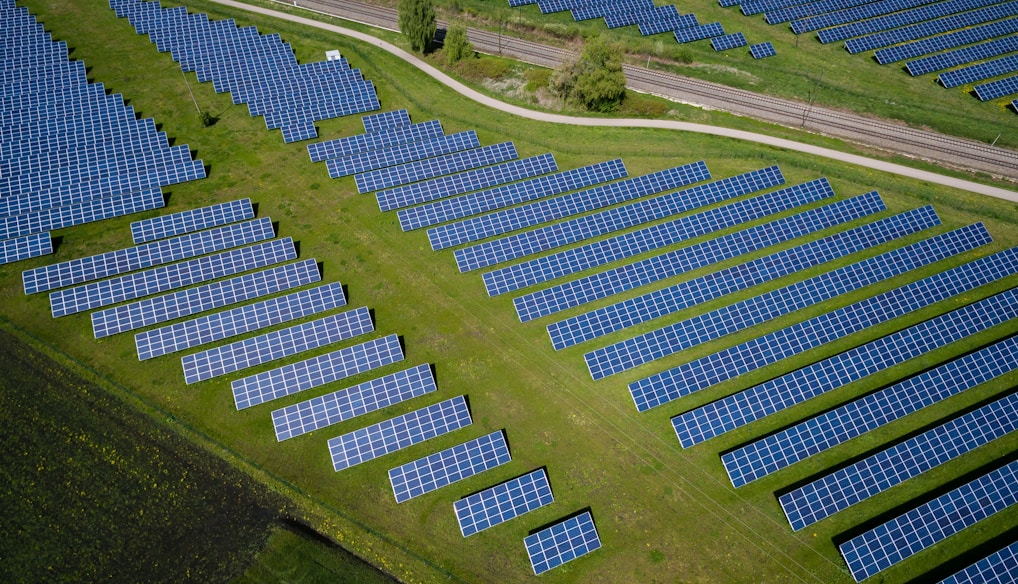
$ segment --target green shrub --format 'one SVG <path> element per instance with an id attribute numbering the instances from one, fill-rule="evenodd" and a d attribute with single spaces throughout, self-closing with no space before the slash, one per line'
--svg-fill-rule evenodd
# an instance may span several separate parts
<path id="1" fill-rule="evenodd" d="M 524 74 L 526 81 L 526 90 L 532 92 L 539 90 L 548 86 L 550 77 L 553 72 L 549 69 L 536 67 L 527 69 Z"/>
<path id="2" fill-rule="evenodd" d="M 506 76 L 510 70 L 509 66 L 505 61 L 487 57 L 482 57 L 474 59 L 465 59 L 456 64 L 455 69 L 458 74 L 467 79 L 475 82 L 487 79 L 499 79 Z"/>
<path id="3" fill-rule="evenodd" d="M 467 38 L 466 28 L 461 23 L 451 24 L 446 34 L 442 51 L 447 65 L 451 66 L 460 61 L 474 56 L 474 48 Z"/>

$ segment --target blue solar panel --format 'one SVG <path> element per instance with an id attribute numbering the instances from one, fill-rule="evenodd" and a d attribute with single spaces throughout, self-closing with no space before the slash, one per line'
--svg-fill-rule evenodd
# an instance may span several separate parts
<path id="1" fill-rule="evenodd" d="M 536 176 L 557 170 L 557 165 L 552 154 L 549 153 L 480 169 L 403 186 L 375 193 L 380 210 L 384 212 L 459 194 Z"/>
<path id="2" fill-rule="evenodd" d="M 548 332 L 556 349 L 568 347 L 721 297 L 727 294 L 802 271 L 939 224 L 939 219 L 931 207 L 924 208 L 882 220 L 782 251 L 688 281 L 601 308 L 549 325 Z"/>
<path id="3" fill-rule="evenodd" d="M 974 90 L 981 101 L 986 101 L 1010 95 L 1018 92 L 1018 75 L 975 86 Z"/>
<path id="4" fill-rule="evenodd" d="M 1018 368 L 1018 337 L 1012 337 L 829 411 L 775 434 L 770 435 L 722 456 L 722 460 L 733 483 L 740 486 L 767 475 L 929 406 Z"/>
<path id="5" fill-rule="evenodd" d="M 180 263 L 173 264 L 54 292 L 50 294 L 51 309 L 54 318 L 166 291 L 294 259 L 297 255 L 291 237 L 262 243 L 245 248 L 237 249 Z"/>
<path id="6" fill-rule="evenodd" d="M 237 409 L 243 409 L 342 379 L 403 360 L 403 351 L 396 334 L 357 345 L 231 382 L 231 386 Z"/>
<path id="7" fill-rule="evenodd" d="M 24 289 L 26 294 L 46 291 L 109 277 L 124 273 L 174 262 L 261 241 L 272 239 L 275 235 L 272 220 L 268 217 L 184 235 L 170 239 L 63 262 L 26 271 L 23 274 Z"/>
<path id="8" fill-rule="evenodd" d="M 312 162 L 318 162 L 333 158 L 343 157 L 397 145 L 428 140 L 442 136 L 444 132 L 439 119 L 426 122 L 369 133 L 356 135 L 308 145 L 309 156 Z"/>
<path id="9" fill-rule="evenodd" d="M 653 13 L 654 19 L 649 19 L 638 22 L 640 33 L 644 36 L 650 36 L 663 33 L 676 31 L 699 26 L 699 24 L 694 14 L 674 15 L 661 11 Z"/>
<path id="10" fill-rule="evenodd" d="M 95 338 L 102 338 L 206 311 L 319 281 L 320 275 L 315 260 L 311 259 L 206 285 L 95 312 L 90 315 Z"/>
<path id="11" fill-rule="evenodd" d="M 438 390 L 430 367 L 424 364 L 309 400 L 273 411 L 272 415 L 277 441 L 285 440 L 414 398 Z"/>
<path id="12" fill-rule="evenodd" d="M 888 321 L 1018 272 L 1018 259 L 1007 257 L 984 262 L 979 261 L 963 265 L 801 322 L 680 366 L 633 384 L 635 401 L 646 388 L 656 387 L 655 395 L 663 391 L 670 395 L 683 396 L 697 391 Z M 810 299 L 817 298 L 825 299 L 857 288 L 856 282 L 842 282 L 840 277 L 830 287 L 816 280 L 804 282 L 805 293 Z M 881 262 L 866 265 L 877 267 L 867 279 L 879 281 L 888 276 L 900 273 L 901 266 Z M 757 323 L 759 317 L 753 314 L 743 314 L 739 321 Z M 938 250 L 934 252 L 941 259 L 952 254 L 953 249 L 946 252 Z M 802 306 L 796 294 L 795 306 Z M 926 263 L 921 257 L 919 265 Z"/>
<path id="13" fill-rule="evenodd" d="M 243 199 L 157 217 L 131 223 L 131 229 L 134 243 L 138 244 L 197 231 L 231 223 L 254 218 L 254 210 L 250 199 Z"/>
<path id="14" fill-rule="evenodd" d="M 182 363 L 186 384 L 195 383 L 342 341 L 373 331 L 374 327 L 368 308 L 363 307 L 346 312 L 332 315 L 308 322 L 182 357 Z"/>
<path id="15" fill-rule="evenodd" d="M 464 396 L 457 397 L 330 439 L 328 445 L 334 468 L 339 471 L 444 434 L 469 425 L 472 421 Z"/>
<path id="16" fill-rule="evenodd" d="M 665 21 L 672 22 L 678 21 L 684 23 L 688 22 L 689 27 L 696 24 L 695 16 L 687 14 L 685 19 L 679 20 L 682 16 L 673 4 L 645 9 L 615 14 L 606 14 L 604 18 L 607 28 L 618 28 L 632 25 Z"/>
<path id="17" fill-rule="evenodd" d="M 1012 55 L 946 72 L 939 75 L 938 80 L 944 87 L 951 88 L 1018 71 L 1018 55 Z"/>
<path id="18" fill-rule="evenodd" d="M 683 414 L 672 419 L 673 426 L 683 447 L 689 447 L 872 374 L 1006 321 L 1018 315 L 1018 292 L 1008 291 L 879 339 Z"/>
<path id="19" fill-rule="evenodd" d="M 161 190 L 157 188 L 129 194 L 100 198 L 46 210 L 0 218 L 0 239 L 16 238 L 21 236 L 44 232 L 163 207 L 166 204 Z"/>
<path id="20" fill-rule="evenodd" d="M 886 14 L 903 12 L 921 6 L 930 4 L 936 0 L 880 0 L 873 2 L 866 2 L 862 0 L 829 0 L 805 4 L 768 12 L 765 19 L 769 25 L 794 20 L 793 32 L 799 34 L 865 19 L 875 19 Z"/>
<path id="21" fill-rule="evenodd" d="M 1018 581 L 1018 541 L 986 557 L 943 580 L 939 584 L 1008 584 Z"/>
<path id="22" fill-rule="evenodd" d="M 536 4 L 539 0 L 509 0 L 509 5 L 512 7 L 516 7 L 525 5 Z"/>
<path id="23" fill-rule="evenodd" d="M 911 76 L 915 76 L 937 71 L 1012 52 L 1018 51 L 1018 35 L 999 39 L 984 43 L 926 57 L 906 63 L 906 68 Z"/>
<path id="24" fill-rule="evenodd" d="M 546 473 L 542 468 L 520 477 L 499 484 L 454 502 L 454 508 L 463 537 L 467 537 L 485 529 L 489 528 L 551 503 L 554 499 Z"/>
<path id="25" fill-rule="evenodd" d="M 635 11 L 654 9 L 654 5 L 653 0 L 624 0 L 619 2 L 615 1 L 602 3 L 577 3 L 570 7 L 570 11 L 575 21 L 581 21 L 604 17 L 608 15 L 625 14 Z"/>
<path id="26" fill-rule="evenodd" d="M 844 223 L 884 209 L 879 196 L 868 196 L 871 204 L 859 205 L 865 200 L 855 198 L 838 202 L 673 251 L 568 282 L 513 299 L 518 313 L 523 322 L 606 297 L 758 250 Z"/>
<path id="27" fill-rule="evenodd" d="M 904 42 L 916 40 L 934 35 L 977 25 L 1011 16 L 1018 15 L 1018 2 L 1008 2 L 913 25 L 867 35 L 863 37 L 848 39 L 845 43 L 845 47 L 848 52 L 854 54 L 865 51 L 885 47 Z"/>
<path id="28" fill-rule="evenodd" d="M 729 34 L 722 36 L 715 37 L 711 39 L 712 48 L 716 51 L 722 51 L 745 46 L 748 44 L 742 32 L 736 32 L 738 33 Z"/>
<path id="29" fill-rule="evenodd" d="M 362 116 L 362 123 L 365 131 L 370 133 L 382 131 L 396 127 L 410 125 L 411 121 L 408 112 L 404 109 Z"/>
<path id="30" fill-rule="evenodd" d="M 433 158 L 412 162 L 404 165 L 385 168 L 374 171 L 356 175 L 355 182 L 360 193 L 370 192 L 471 169 L 515 159 L 518 155 L 512 141 L 492 145 Z"/>
<path id="31" fill-rule="evenodd" d="M 595 187 L 579 192 L 548 199 L 427 230 L 432 249 L 438 250 L 505 233 L 638 198 L 645 195 L 709 179 L 711 175 L 703 161 Z M 460 260 L 461 253 L 457 252 L 457 261 L 461 271 L 466 271 L 463 266 L 468 264 Z M 471 270 L 490 264 L 471 264 Z"/>
<path id="32" fill-rule="evenodd" d="M 464 259 L 459 269 L 482 267 L 508 261 L 654 221 L 741 196 L 748 193 L 782 184 L 785 180 L 776 166 L 697 187 L 640 201 L 578 218 L 476 245 L 456 252 L 457 261 Z M 610 199 L 597 200 L 597 206 L 609 205 Z"/>
<path id="33" fill-rule="evenodd" d="M 600 548 L 601 544 L 591 515 L 588 511 L 544 529 L 525 538 L 524 541 L 535 575 L 538 575 Z"/>
<path id="34" fill-rule="evenodd" d="M 627 172 L 621 158 L 537 178 L 494 188 L 488 190 L 398 211 L 401 226 L 404 231 L 408 231 L 501 208 L 534 200 L 542 197 L 554 195 L 625 177 Z"/>
<path id="35" fill-rule="evenodd" d="M 939 425 L 921 434 L 871 455 L 864 459 L 824 476 L 781 496 L 779 501 L 792 527 L 797 530 L 812 524 L 947 462 L 1018 429 L 1018 393 L 1001 399 Z"/>
<path id="36" fill-rule="evenodd" d="M 389 470 L 388 475 L 396 501 L 400 503 L 435 490 L 452 483 L 509 462 L 511 458 L 503 432 L 497 431 L 492 433 Z"/>
<path id="37" fill-rule="evenodd" d="M 337 178 L 437 156 L 479 147 L 480 143 L 475 131 L 471 130 L 423 141 L 397 145 L 392 147 L 369 151 L 338 158 L 325 160 L 331 178 Z"/>
<path id="38" fill-rule="evenodd" d="M 725 206 L 638 230 L 483 274 L 485 285 L 489 295 L 497 295 L 615 261 L 738 225 L 834 195 L 825 178 L 750 199 L 736 202 Z"/>
<path id="39" fill-rule="evenodd" d="M 726 34 L 721 23 L 715 21 L 714 23 L 704 24 L 679 29 L 674 31 L 674 35 L 677 42 L 681 44 L 687 43 L 714 37 L 723 36 Z"/>
<path id="40" fill-rule="evenodd" d="M 776 51 L 770 42 L 766 42 L 758 44 L 750 46 L 750 51 L 753 58 L 758 59 L 764 58 L 776 55 Z"/>
<path id="41" fill-rule="evenodd" d="M 982 41 L 1007 34 L 1018 32 L 1018 17 L 964 29 L 887 48 L 876 50 L 875 56 L 880 64 L 888 64 L 957 47 Z"/>
<path id="42" fill-rule="evenodd" d="M 841 0 L 834 5 L 828 2 L 818 2 L 808 3 L 801 0 L 748 0 L 743 2 L 735 1 L 731 5 L 739 5 L 741 13 L 745 16 L 750 16 L 766 12 L 775 12 L 788 7 L 799 5 L 806 6 L 821 5 L 827 7 L 828 10 L 844 8 L 861 2 L 863 0 Z"/>
<path id="43" fill-rule="evenodd" d="M 1018 502 L 1018 460 L 985 474 L 927 503 L 914 508 L 901 515 L 839 545 L 839 549 L 856 581 L 861 581 L 890 567 L 988 517 L 1006 509 Z"/>
<path id="44" fill-rule="evenodd" d="M 49 231 L 0 241 L 0 265 L 53 253 L 52 240 Z"/>
<path id="45" fill-rule="evenodd" d="M 865 5 L 856 10 L 867 15 L 866 19 L 852 18 L 852 14 L 830 14 L 792 23 L 793 31 L 799 33 L 825 28 L 818 33 L 819 40 L 823 43 L 829 43 L 909 25 L 918 25 L 934 19 L 999 3 L 999 0 L 950 0 L 943 2 L 920 1 L 915 4 L 898 0 L 884 0 L 886 1 Z M 891 5 L 880 11 L 870 8 L 886 4 Z M 844 25 L 831 28 L 826 28 L 836 24 Z M 898 7 L 911 9 L 898 11 Z M 918 4 L 928 4 L 923 7 Z"/>

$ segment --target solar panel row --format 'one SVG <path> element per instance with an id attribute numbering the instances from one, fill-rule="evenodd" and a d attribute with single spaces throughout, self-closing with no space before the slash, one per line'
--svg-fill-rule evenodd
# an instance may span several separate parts
<path id="1" fill-rule="evenodd" d="M 475 131 L 471 130 L 427 140 L 402 144 L 376 150 L 371 150 L 343 157 L 327 159 L 326 163 L 330 178 L 338 178 L 400 164 L 478 147 L 480 143 Z"/>
<path id="2" fill-rule="evenodd" d="M 355 182 L 360 193 L 366 193 L 462 171 L 516 159 L 518 155 L 512 141 L 492 145 L 390 167 L 356 175 Z"/>
<path id="3" fill-rule="evenodd" d="M 1018 54 L 1004 57 L 941 73 L 938 77 L 938 81 L 946 88 L 951 88 L 1018 71 Z"/>
<path id="4" fill-rule="evenodd" d="M 799 34 L 848 23 L 869 19 L 877 20 L 884 15 L 895 13 L 906 13 L 912 9 L 930 4 L 932 0 L 879 0 L 875 2 L 866 2 L 854 1 L 842 2 L 834 1 L 819 2 L 796 6 L 769 13 L 766 19 L 769 24 L 777 24 L 781 22 L 793 21 L 793 33 Z"/>
<path id="5" fill-rule="evenodd" d="M 389 470 L 388 474 L 396 502 L 400 503 L 506 463 L 510 462 L 511 458 L 503 432 L 497 431 Z"/>
<path id="6" fill-rule="evenodd" d="M 663 33 L 673 32 L 699 26 L 699 22 L 694 14 L 681 14 L 676 16 L 658 11 L 653 14 L 654 18 L 644 20 L 637 23 L 642 36 L 650 36 Z"/>
<path id="7" fill-rule="evenodd" d="M 49 231 L 10 239 L 0 240 L 0 265 L 41 256 L 53 253 L 52 240 Z"/>
<path id="8" fill-rule="evenodd" d="M 1006 584 L 1010 582 L 1018 581 L 1018 541 L 986 557 L 943 580 L 939 584 Z"/>
<path id="9" fill-rule="evenodd" d="M 1018 75 L 974 86 L 974 91 L 981 101 L 986 101 L 1018 93 Z"/>
<path id="10" fill-rule="evenodd" d="M 0 239 L 14 238 L 73 226 L 158 208 L 165 206 L 165 200 L 160 189 L 156 188 L 122 195 L 99 198 L 40 211 L 7 217 L 0 217 Z"/>
<path id="11" fill-rule="evenodd" d="M 945 34 L 922 39 L 875 51 L 875 56 L 880 64 L 887 64 L 946 50 L 1008 34 L 1018 32 L 1018 18 L 1013 18 L 958 30 Z"/>
<path id="12" fill-rule="evenodd" d="M 451 399 L 330 439 L 328 445 L 334 468 L 339 471 L 472 424 L 469 410 L 464 396 L 458 396 Z"/>
<path id="13" fill-rule="evenodd" d="M 997 39 L 981 44 L 966 47 L 945 53 L 941 53 L 906 63 L 906 68 L 911 76 L 915 76 L 937 71 L 1012 52 L 1018 51 L 1018 36 Z"/>
<path id="14" fill-rule="evenodd" d="M 586 512 L 558 523 L 526 537 L 524 541 L 535 575 L 541 574 L 556 567 L 600 548 L 601 543 L 590 512 Z"/>
<path id="15" fill-rule="evenodd" d="M 627 26 L 653 23 L 656 22 L 687 22 L 691 21 L 691 25 L 696 23 L 695 18 L 691 15 L 683 19 L 674 5 L 667 5 L 663 6 L 655 6 L 652 8 L 617 14 L 608 14 L 604 16 L 605 23 L 608 28 L 618 28 Z"/>
<path id="16" fill-rule="evenodd" d="M 431 121 L 393 128 L 316 143 L 309 144 L 308 149 L 311 162 L 318 162 L 334 158 L 338 158 L 412 142 L 419 142 L 439 137 L 444 134 L 440 120 Z"/>
<path id="17" fill-rule="evenodd" d="M 747 41 L 741 32 L 721 36 L 715 37 L 711 39 L 712 48 L 716 51 L 722 51 L 740 47 L 747 46 Z"/>
<path id="18" fill-rule="evenodd" d="M 672 423 L 683 447 L 689 447 L 873 374 L 1011 319 L 1018 316 L 1018 292 L 1011 290 L 985 299 L 834 356 L 673 418 Z"/>
<path id="19" fill-rule="evenodd" d="M 726 33 L 720 22 L 712 22 L 714 23 L 702 24 L 678 29 L 673 32 L 677 42 L 681 44 L 692 42 L 725 35 Z"/>
<path id="20" fill-rule="evenodd" d="M 990 22 L 1012 16 L 1018 15 L 1018 2 L 1007 2 L 987 7 L 895 29 L 879 32 L 856 38 L 846 39 L 845 46 L 846 50 L 852 54 L 885 47 L 904 42 L 917 40 L 934 35 Z"/>
<path id="21" fill-rule="evenodd" d="M 405 401 L 438 390 L 429 364 L 424 364 L 350 387 L 273 411 L 272 415 L 277 441 L 285 440 Z"/>
<path id="22" fill-rule="evenodd" d="M 156 217 L 130 223 L 134 243 L 138 244 L 197 231 L 254 218 L 254 208 L 249 198 L 233 201 Z"/>
<path id="23" fill-rule="evenodd" d="M 653 0 L 626 0 L 621 2 L 600 4 L 602 3 L 587 4 L 585 3 L 574 3 L 570 8 L 571 14 L 575 21 L 581 21 L 604 17 L 607 15 L 622 14 L 627 14 L 636 11 L 654 9 L 654 5 Z"/>
<path id="24" fill-rule="evenodd" d="M 826 181 L 821 179 L 684 217 L 638 230 L 483 274 L 486 290 L 492 296 L 574 273 L 742 224 L 832 196 L 833 192 Z"/>
<path id="25" fill-rule="evenodd" d="M 776 52 L 772 44 L 768 41 L 763 43 L 755 44 L 750 46 L 750 51 L 751 55 L 754 59 L 758 59 L 775 56 Z"/>
<path id="26" fill-rule="evenodd" d="M 841 201 L 686 247 L 561 284 L 513 299 L 519 315 L 528 314 L 527 320 L 606 297 L 713 264 L 844 223 L 884 209 L 879 196 L 867 197 L 876 205 L 859 205 L 860 199 Z"/>
<path id="27" fill-rule="evenodd" d="M 849 14 L 844 18 L 832 18 L 832 14 L 793 23 L 793 30 L 805 32 L 838 24 L 845 25 L 824 29 L 817 34 L 821 43 L 829 43 L 909 25 L 918 24 L 961 12 L 1000 3 L 996 0 L 949 0 L 935 3 L 922 2 L 911 9 L 898 12 L 890 9 L 877 13 L 872 10 L 867 10 L 868 4 L 859 9 L 866 13 L 872 13 L 864 20 L 858 21 L 858 17 L 848 21 Z M 892 2 L 892 8 L 896 2 Z"/>
<path id="28" fill-rule="evenodd" d="M 536 509 L 552 503 L 554 499 L 546 473 L 542 468 L 520 477 L 499 484 L 454 502 L 454 508 L 463 537 L 467 537 Z"/>
<path id="29" fill-rule="evenodd" d="M 979 350 L 819 415 L 723 455 L 722 461 L 734 485 L 740 486 L 768 475 L 809 457 L 827 450 L 847 441 L 1018 368 L 1018 338 L 1013 337 Z M 791 520 L 793 529 L 799 530 L 805 524 Z"/>
<path id="30" fill-rule="evenodd" d="M 410 125 L 411 121 L 408 112 L 404 109 L 390 111 L 362 116 L 362 122 L 365 132 L 372 133 L 386 130 L 402 126 Z"/>

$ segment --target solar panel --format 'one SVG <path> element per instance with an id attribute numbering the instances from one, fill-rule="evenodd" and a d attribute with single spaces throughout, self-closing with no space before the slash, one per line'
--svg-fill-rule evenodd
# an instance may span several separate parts
<path id="1" fill-rule="evenodd" d="M 463 538 L 469 536 L 549 504 L 555 501 L 544 469 L 539 469 L 520 477 L 499 484 L 454 502 L 454 508 Z"/>
<path id="2" fill-rule="evenodd" d="M 513 265 L 483 274 L 486 289 L 491 296 L 511 291 L 660 248 L 669 245 L 738 225 L 834 195 L 826 180 L 822 179 L 734 203 L 718 208 L 673 220 L 519 264 Z"/>
<path id="3" fill-rule="evenodd" d="M 475 131 L 471 130 L 423 141 L 397 145 L 381 149 L 368 151 L 343 157 L 325 160 L 330 178 L 338 178 L 446 154 L 479 147 L 480 143 Z"/>
<path id="4" fill-rule="evenodd" d="M 397 211 L 403 231 L 408 231 L 501 208 L 598 184 L 627 176 L 627 171 L 620 158 L 521 182 L 502 186 L 475 193 Z"/>
<path id="5" fill-rule="evenodd" d="M 647 381 L 647 385 L 667 386 L 668 393 L 680 396 L 695 392 L 800 353 L 888 321 L 1018 272 L 1018 258 L 1002 258 L 984 261 L 978 260 L 883 293 L 787 327 L 672 369 Z M 806 293 L 817 294 L 822 298 L 856 288 L 854 283 L 837 283 L 830 291 Z M 888 275 L 901 273 L 898 266 L 871 264 L 878 265 L 877 273 L 869 277 L 881 280 Z M 748 322 L 759 322 L 751 316 Z"/>
<path id="6" fill-rule="evenodd" d="M 1006 96 L 1011 94 L 1018 93 L 1018 75 L 975 86 L 974 90 L 981 101 L 986 101 Z"/>
<path id="7" fill-rule="evenodd" d="M 601 544 L 591 514 L 587 511 L 526 537 L 524 541 L 535 575 L 538 575 L 600 548 Z"/>
<path id="8" fill-rule="evenodd" d="M 768 475 L 799 461 L 834 447 L 851 439 L 1007 373 L 1018 368 L 1018 338 L 1012 337 L 853 401 L 723 455 L 722 460 L 733 483 L 739 486 Z"/>
<path id="9" fill-rule="evenodd" d="M 982 41 L 1007 34 L 1018 32 L 1018 18 L 1012 18 L 960 30 L 895 46 L 877 50 L 875 56 L 880 64 L 888 64 L 957 47 Z"/>
<path id="10" fill-rule="evenodd" d="M 605 25 L 610 29 L 633 25 L 646 24 L 663 21 L 673 23 L 680 27 L 684 25 L 691 26 L 696 24 L 695 15 L 686 15 L 684 19 L 673 4 L 616 14 L 604 14 Z M 641 34 L 645 31 L 650 32 L 650 28 L 641 30 Z"/>
<path id="11" fill-rule="evenodd" d="M 986 557 L 943 580 L 939 584 L 1007 584 L 1018 580 L 1018 541 Z"/>
<path id="12" fill-rule="evenodd" d="M 1011 16 L 1018 15 L 1018 2 L 1008 2 L 913 25 L 876 33 L 861 37 L 848 39 L 845 43 L 846 50 L 852 54 L 885 47 L 904 42 L 916 40 L 938 34 L 953 31 L 957 29 L 974 26 Z"/>
<path id="13" fill-rule="evenodd" d="M 359 192 L 364 193 L 397 186 L 417 181 L 430 179 L 440 176 L 507 161 L 517 158 L 517 153 L 512 142 L 506 142 L 427 159 L 356 175 L 355 179 Z"/>
<path id="14" fill-rule="evenodd" d="M 773 46 L 770 42 L 765 42 L 750 46 L 750 53 L 754 59 L 760 59 L 776 55 L 776 52 Z"/>
<path id="15" fill-rule="evenodd" d="M 408 113 L 406 109 L 402 109 L 362 116 L 361 120 L 365 131 L 371 133 L 402 126 L 410 125 L 411 121 Z"/>
<path id="16" fill-rule="evenodd" d="M 383 130 L 376 132 L 356 135 L 307 145 L 311 162 L 318 162 L 334 158 L 349 156 L 373 150 L 414 142 L 419 142 L 443 136 L 444 132 L 440 120 L 431 121 Z"/>
<path id="17" fill-rule="evenodd" d="M 464 396 L 458 396 L 451 399 L 330 439 L 328 445 L 334 468 L 339 471 L 467 426 L 472 423 L 469 410 Z"/>
<path id="18" fill-rule="evenodd" d="M 0 265 L 41 256 L 53 253 L 52 240 L 49 232 L 43 232 L 0 241 Z"/>
<path id="19" fill-rule="evenodd" d="M 639 201 L 597 213 L 487 242 L 457 251 L 456 259 L 464 258 L 465 265 L 482 267 L 515 259 L 647 223 L 734 198 L 783 183 L 784 179 L 776 166 L 674 193 Z M 610 198 L 596 201 L 597 206 L 604 206 L 609 203 Z M 477 261 L 477 257 L 484 257 L 483 261 Z"/>
<path id="20" fill-rule="evenodd" d="M 1018 429 L 1018 394 L 1013 394 L 939 425 L 921 434 L 882 450 L 850 465 L 839 469 L 779 497 L 780 504 L 793 529 L 801 529 L 945 463 Z"/>
<path id="21" fill-rule="evenodd" d="M 291 238 L 284 238 L 179 263 L 173 264 L 50 293 L 51 310 L 54 318 L 158 293 L 295 259 L 296 251 Z"/>
<path id="22" fill-rule="evenodd" d="M 606 297 L 758 250 L 844 223 L 883 209 L 879 196 L 868 197 L 877 205 L 859 205 L 863 200 L 854 198 L 813 209 L 703 242 L 571 281 L 516 298 L 514 302 L 521 320 L 529 320 Z"/>
<path id="23" fill-rule="evenodd" d="M 625 0 L 620 2 L 604 3 L 577 3 L 570 7 L 570 11 L 575 21 L 581 21 L 604 17 L 610 14 L 625 14 L 633 11 L 653 9 L 654 5 L 653 0 Z"/>
<path id="24" fill-rule="evenodd" d="M 408 400 L 437 390 L 430 365 L 424 364 L 286 407 L 273 411 L 272 415 L 277 441 L 285 440 Z"/>
<path id="25" fill-rule="evenodd" d="M 1006 321 L 1018 315 L 1018 292 L 1007 291 L 845 352 L 683 414 L 672 419 L 673 425 L 683 447 L 689 447 L 877 372 Z"/>
<path id="26" fill-rule="evenodd" d="M 342 313 L 328 316 L 309 322 L 236 342 L 182 357 L 182 363 L 186 384 L 195 383 L 342 341 L 373 331 L 374 325 L 368 309 L 364 307 Z"/>
<path id="27" fill-rule="evenodd" d="M 904 214 L 894 216 L 728 268 L 691 280 L 604 307 L 549 325 L 548 330 L 554 346 L 558 349 L 596 338 L 712 300 L 728 294 L 793 274 L 934 226 L 941 222 L 930 206 Z"/>
<path id="28" fill-rule="evenodd" d="M 243 409 L 342 379 L 403 360 L 403 351 L 396 334 L 342 349 L 316 357 L 231 382 L 231 386 L 237 409 Z"/>
<path id="29" fill-rule="evenodd" d="M 799 34 L 862 20 L 879 20 L 883 16 L 891 13 L 900 14 L 908 13 L 911 9 L 930 4 L 935 0 L 881 0 L 874 2 L 865 2 L 861 0 L 815 2 L 768 12 L 765 18 L 769 25 L 794 20 L 793 33 Z M 969 2 L 982 0 L 965 0 Z"/>
<path id="30" fill-rule="evenodd" d="M 897 0 L 893 0 L 891 8 L 880 11 L 872 10 L 869 6 L 878 6 L 886 3 L 875 3 L 865 5 L 857 9 L 870 16 L 860 22 L 858 18 L 849 19 L 852 15 L 834 19 L 839 14 L 831 14 L 792 23 L 793 31 L 798 33 L 823 29 L 818 34 L 818 39 L 823 43 L 829 43 L 909 25 L 920 25 L 928 21 L 966 11 L 995 4 L 998 0 L 953 0 L 932 3 L 927 0 L 919 0 L 924 6 L 913 6 L 910 10 L 897 11 L 893 5 L 908 7 L 911 3 L 901 3 Z M 831 28 L 826 28 L 834 24 L 845 24 Z"/>
<path id="31" fill-rule="evenodd" d="M 723 36 L 726 34 L 722 25 L 719 21 L 707 24 L 702 24 L 679 29 L 674 31 L 674 35 L 677 42 L 681 44 L 687 43 L 714 37 Z"/>
<path id="32" fill-rule="evenodd" d="M 400 503 L 509 462 L 511 458 L 503 432 L 497 431 L 492 433 L 389 470 L 388 474 L 396 501 Z"/>
<path id="33" fill-rule="evenodd" d="M 557 165 L 552 154 L 549 153 L 467 172 L 402 186 L 375 193 L 381 211 L 388 211 L 514 181 L 532 177 L 557 170 Z"/>
<path id="34" fill-rule="evenodd" d="M 736 33 L 715 37 L 711 39 L 712 48 L 716 51 L 722 51 L 745 46 L 748 44 L 742 32 L 738 32 Z"/>
<path id="35" fill-rule="evenodd" d="M 162 207 L 166 204 L 161 190 L 157 188 L 134 193 L 100 198 L 56 208 L 6 217 L 0 217 L 0 239 L 13 238 L 102 220 Z"/>
<path id="36" fill-rule="evenodd" d="M 143 300 L 91 313 L 91 320 L 95 338 L 102 338 L 206 311 L 319 281 L 320 275 L 314 258 L 230 279 Z"/>
<path id="37" fill-rule="evenodd" d="M 118 275 L 128 272 L 170 263 L 227 249 L 271 239 L 276 236 L 270 217 L 250 221 L 179 236 L 174 238 L 63 262 L 25 271 L 23 275 L 24 290 L 26 294 L 46 291 Z"/>
<path id="38" fill-rule="evenodd" d="M 1008 508 L 1018 502 L 1018 460 L 987 473 L 929 502 L 914 508 L 878 526 L 839 545 L 839 549 L 856 581 L 872 576 L 969 527 L 984 519 Z"/>
<path id="39" fill-rule="evenodd" d="M 659 12 L 652 13 L 655 19 L 649 19 L 638 22 L 639 29 L 642 36 L 649 36 L 698 26 L 698 22 L 694 14 L 688 14 L 675 16 L 668 13 Z"/>
<path id="40" fill-rule="evenodd" d="M 709 179 L 710 175 L 705 164 L 702 161 L 595 187 L 579 192 L 543 200 L 427 230 L 433 250 L 439 250 L 539 224 L 601 208 L 647 195 Z M 457 255 L 457 262 L 460 266 L 467 265 L 467 261 L 461 262 Z M 483 266 L 478 264 L 475 269 Z"/>
<path id="41" fill-rule="evenodd" d="M 940 74 L 937 79 L 944 87 L 951 88 L 1018 71 L 1018 55 L 1013 55 L 945 72 Z"/>
<path id="42" fill-rule="evenodd" d="M 1018 35 L 999 39 L 984 43 L 926 57 L 906 63 L 906 67 L 910 75 L 915 76 L 937 71 L 1012 52 L 1018 51 Z"/>
<path id="43" fill-rule="evenodd" d="M 138 244 L 207 229 L 230 223 L 254 218 L 254 209 L 249 198 L 238 200 L 180 212 L 130 223 L 134 243 Z"/>

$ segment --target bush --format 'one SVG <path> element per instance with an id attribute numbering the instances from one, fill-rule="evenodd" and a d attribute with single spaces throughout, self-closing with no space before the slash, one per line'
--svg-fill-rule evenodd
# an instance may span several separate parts
<path id="1" fill-rule="evenodd" d="M 397 5 L 398 11 L 398 20 L 401 33 L 408 39 L 412 52 L 426 52 L 430 47 L 437 29 L 435 11 L 432 0 L 399 0 Z"/>
<path id="2" fill-rule="evenodd" d="M 526 87 L 527 91 L 534 92 L 543 88 L 548 87 L 550 78 L 552 73 L 550 69 L 534 67 L 526 70 L 524 74 L 526 81 Z"/>
<path id="3" fill-rule="evenodd" d="M 446 34 L 442 51 L 447 65 L 451 66 L 460 61 L 474 56 L 474 50 L 473 45 L 468 41 L 466 29 L 462 24 L 451 24 Z"/>
<path id="4" fill-rule="evenodd" d="M 549 87 L 559 96 L 588 110 L 606 113 L 617 111 L 625 96 L 625 78 L 622 68 L 622 45 L 618 43 L 611 43 L 602 37 L 597 37 L 586 43 L 582 52 L 577 60 L 564 62 L 552 75 L 549 81 Z"/>
<path id="5" fill-rule="evenodd" d="M 628 92 L 625 99 L 620 108 L 620 113 L 629 116 L 635 117 L 658 118 L 665 116 L 668 111 L 668 104 L 661 99 L 647 95 L 634 92 Z"/>
<path id="6" fill-rule="evenodd" d="M 499 79 L 506 76 L 509 72 L 510 68 L 508 64 L 501 60 L 485 57 L 474 59 L 466 59 L 459 62 L 455 68 L 458 74 L 467 79 L 475 82 L 487 79 Z"/>

